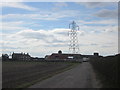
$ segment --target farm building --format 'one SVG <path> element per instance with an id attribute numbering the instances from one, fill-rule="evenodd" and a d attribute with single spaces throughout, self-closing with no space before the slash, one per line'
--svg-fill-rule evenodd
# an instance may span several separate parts
<path id="1" fill-rule="evenodd" d="M 13 51 L 12 58 L 14 60 L 31 60 L 31 56 L 27 53 L 28 54 L 22 53 L 14 53 Z"/>
<path id="2" fill-rule="evenodd" d="M 50 55 L 46 55 L 45 58 L 47 60 L 52 60 L 50 59 L 55 60 L 62 60 L 73 59 L 77 59 L 81 57 L 81 54 L 70 54 L 64 53 L 64 55 L 60 49 L 58 52 L 59 53 L 54 53 Z"/>
<path id="3" fill-rule="evenodd" d="M 59 49 L 58 53 L 52 53 L 51 55 L 47 55 L 45 56 L 45 60 L 64 60 L 77 59 L 81 59 L 85 57 L 88 58 L 98 56 L 100 55 L 97 53 L 96 53 L 92 55 L 86 55 L 76 54 L 72 54 L 62 53 L 61 49 L 60 51 Z"/>

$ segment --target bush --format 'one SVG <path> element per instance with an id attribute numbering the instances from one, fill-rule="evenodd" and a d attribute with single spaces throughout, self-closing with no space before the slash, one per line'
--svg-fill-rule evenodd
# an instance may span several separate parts
<path id="1" fill-rule="evenodd" d="M 100 76 L 97 76 L 101 79 L 101 83 L 103 83 L 103 87 L 106 88 L 116 88 L 120 87 L 119 84 L 120 86 L 120 81 L 118 77 L 118 73 L 120 72 L 120 67 L 119 69 L 120 65 L 120 62 L 118 58 L 120 58 L 120 55 L 119 54 L 114 56 L 100 57 L 94 58 L 91 60 L 90 61 L 90 62 L 95 70 L 98 74 Z"/>

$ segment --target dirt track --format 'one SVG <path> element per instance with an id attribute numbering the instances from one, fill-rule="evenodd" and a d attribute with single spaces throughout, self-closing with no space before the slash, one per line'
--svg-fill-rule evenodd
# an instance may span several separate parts
<path id="1" fill-rule="evenodd" d="M 36 84 L 28 88 L 100 88 L 101 86 L 99 82 L 98 81 L 97 79 L 96 81 L 96 77 L 91 65 L 89 62 L 83 62 L 83 63 L 72 69 L 59 74 L 52 77 Z"/>

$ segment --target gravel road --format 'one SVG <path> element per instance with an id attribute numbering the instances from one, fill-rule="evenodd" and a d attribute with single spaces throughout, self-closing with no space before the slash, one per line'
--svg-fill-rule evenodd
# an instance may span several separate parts
<path id="1" fill-rule="evenodd" d="M 98 80 L 96 80 L 96 76 L 90 63 L 88 62 L 82 62 L 84 63 L 80 64 L 77 66 L 69 70 L 56 75 L 50 78 L 40 82 L 36 84 L 29 87 L 30 88 L 100 88 L 101 86 Z"/>

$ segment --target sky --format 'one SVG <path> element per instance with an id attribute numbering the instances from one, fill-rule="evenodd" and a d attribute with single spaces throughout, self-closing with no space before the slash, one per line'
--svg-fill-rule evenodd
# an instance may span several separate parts
<path id="1" fill-rule="evenodd" d="M 0 32 L 0 37 L 1 35 L 2 39 L 0 42 L 2 45 L 0 52 L 1 53 L 5 53 L 9 54 L 13 52 L 23 52 L 28 53 L 32 56 L 37 57 L 43 57 L 52 53 L 57 53 L 59 49 L 60 51 L 61 49 L 63 53 L 68 53 L 69 51 L 69 45 L 70 39 L 68 35 L 69 30 L 69 24 L 74 20 L 80 28 L 78 31 L 79 51 L 80 54 L 92 54 L 95 52 L 97 52 L 104 56 L 109 55 L 117 54 L 118 52 L 118 3 L 116 2 L 6 2 L 0 3 L 1 6 L 2 4 L 2 13 L 0 13 L 0 15 L 2 18 L 2 23 L 0 26 L 2 29 Z"/>

